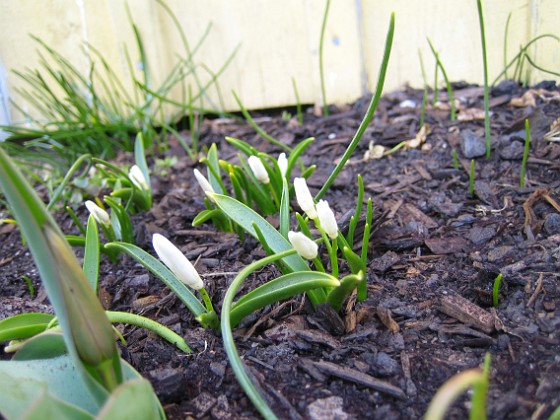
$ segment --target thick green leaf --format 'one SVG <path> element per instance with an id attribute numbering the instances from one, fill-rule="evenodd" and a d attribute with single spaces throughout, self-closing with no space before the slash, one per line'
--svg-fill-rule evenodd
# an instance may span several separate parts
<path id="1" fill-rule="evenodd" d="M 135 379 L 124 383 L 115 390 L 100 411 L 96 419 L 101 420 L 127 419 L 142 420 L 151 420 L 164 419 L 165 415 L 160 404 L 155 397 L 153 389 L 149 381 L 142 379 Z"/>
<path id="2" fill-rule="evenodd" d="M 213 188 L 215 192 L 221 193 L 225 193 L 225 188 L 221 180 L 221 176 L 219 160 L 218 154 L 217 147 L 214 142 L 208 151 L 206 159 L 204 160 L 207 165 L 208 169 L 207 173 L 209 181 Z"/>
<path id="3" fill-rule="evenodd" d="M 289 189 L 287 181 L 284 176 L 282 179 L 282 191 L 280 207 L 279 218 L 279 230 L 281 234 L 284 238 L 288 238 L 288 233 L 290 229 L 290 216 Z"/>
<path id="4" fill-rule="evenodd" d="M 325 287 L 338 287 L 341 281 L 329 274 L 311 271 L 303 271 L 287 274 L 270 281 L 241 297 L 234 305 L 231 311 L 231 323 L 232 327 L 236 326 L 242 318 L 255 311 L 269 304 L 271 304 L 303 292 Z"/>
<path id="5" fill-rule="evenodd" d="M 65 333 L 64 339 L 75 364 L 82 374 L 82 379 L 98 403 L 102 403 L 106 398 L 107 392 L 86 367 L 79 354 L 76 347 L 75 328 L 72 321 L 75 316 L 74 312 L 78 306 L 82 315 L 100 325 L 106 323 L 111 328 L 100 305 L 88 284 L 62 233 L 34 191 L 5 153 L 0 146 L 0 186 L 17 220 L 23 235 L 27 242 L 54 310 L 62 329 Z M 78 285 L 81 293 L 85 289 L 81 286 L 87 287 L 91 296 L 91 302 L 82 302 L 78 300 L 82 297 L 75 295 L 69 299 L 69 284 L 71 280 L 73 288 Z M 61 267 L 59 258 L 63 258 L 65 263 L 74 264 L 81 275 L 77 277 L 62 275 L 65 268 Z M 97 304 L 98 310 L 93 314 L 84 314 L 84 303 L 87 303 L 87 310 L 91 309 Z M 60 249 L 55 250 L 51 249 L 54 236 L 59 240 L 58 244 Z M 51 233 L 49 240 L 46 234 L 47 230 Z"/>
<path id="6" fill-rule="evenodd" d="M 215 204 L 229 217 L 236 223 L 257 239 L 259 239 L 253 227 L 253 223 L 257 225 L 266 241 L 269 248 L 276 253 L 282 252 L 292 249 L 292 247 L 288 240 L 281 235 L 275 228 L 257 213 L 242 203 L 226 195 L 214 194 L 213 197 Z M 284 258 L 282 261 L 294 272 L 310 270 L 304 259 L 295 253 Z"/>
<path id="7" fill-rule="evenodd" d="M 198 226 L 213 218 L 222 216 L 223 218 L 223 214 L 220 210 L 216 209 L 212 209 L 214 210 L 204 210 L 202 211 L 193 219 L 192 224 L 193 227 Z"/>
<path id="8" fill-rule="evenodd" d="M 234 138 L 230 137 L 225 137 L 225 140 L 241 151 L 248 157 L 252 155 L 256 155 L 258 154 L 258 150 L 251 146 L 250 144 L 239 139 Z"/>
<path id="9" fill-rule="evenodd" d="M 19 418 L 32 403 L 37 398 L 48 390 L 48 393 L 70 404 L 78 406 L 94 415 L 98 409 L 98 405 L 92 397 L 68 355 L 53 359 L 20 361 L 0 361 L 0 412 L 8 418 Z"/>
<path id="10" fill-rule="evenodd" d="M 67 354 L 56 358 L 37 360 L 13 361 L 0 361 L 0 413 L 9 419 L 20 418 L 39 396 L 47 392 L 51 396 L 71 405 L 79 407 L 83 410 L 94 415 L 98 412 L 99 406 L 92 396 L 74 365 L 71 357 Z M 123 376 L 126 381 L 141 379 L 140 375 L 129 365 L 122 360 Z M 153 392 L 149 397 L 154 400 L 154 404 L 159 404 Z M 53 417 L 54 420 L 61 417 Z"/>
<path id="11" fill-rule="evenodd" d="M 289 177 L 293 168 L 299 157 L 311 144 L 315 139 L 311 137 L 301 141 L 297 146 L 293 149 L 288 158 L 288 167 L 286 175 Z"/>
<path id="12" fill-rule="evenodd" d="M 145 144 L 143 135 L 140 131 L 136 137 L 135 141 L 134 150 L 135 162 L 142 172 L 146 181 L 150 184 L 150 180 L 149 171 L 145 156 L 145 151 L 144 144 Z"/>
<path id="13" fill-rule="evenodd" d="M 127 254 L 132 257 L 165 283 L 181 300 L 193 314 L 196 318 L 206 311 L 204 307 L 196 297 L 190 291 L 185 284 L 180 281 L 176 277 L 165 265 L 142 249 L 134 245 L 121 242 L 114 242 L 106 244 L 107 249 L 114 249 Z"/>
<path id="14" fill-rule="evenodd" d="M 79 420 L 94 420 L 94 416 L 91 414 L 74 405 L 69 404 L 55 397 L 48 393 L 42 393 L 34 400 L 28 410 L 22 415 L 21 420 L 41 420 L 50 419 Z"/>
<path id="15" fill-rule="evenodd" d="M 67 354 L 67 349 L 64 342 L 62 333 L 59 331 L 48 330 L 29 339 L 24 342 L 22 347 L 16 353 L 12 359 L 14 361 L 27 361 L 43 359 L 52 359 Z"/>
<path id="16" fill-rule="evenodd" d="M 359 273 L 358 275 L 354 275 L 354 274 L 346 276 L 340 281 L 340 286 L 337 287 L 330 292 L 327 298 L 327 302 L 338 312 L 341 308 L 344 301 L 356 288 L 360 282 L 363 278 L 363 273 Z"/>
<path id="17" fill-rule="evenodd" d="M 0 321 L 0 342 L 4 341 L 29 338 L 45 330 L 47 326 L 53 319 L 55 315 L 42 313 L 24 313 L 7 318 Z"/>
<path id="18" fill-rule="evenodd" d="M 97 291 L 100 257 L 100 246 L 98 226 L 93 215 L 90 215 L 88 220 L 85 243 L 83 271 L 89 283 L 94 291 Z"/>
<path id="19" fill-rule="evenodd" d="M 128 214 L 124 207 L 116 200 L 105 195 L 104 200 L 112 209 L 111 215 L 111 219 L 115 234 L 119 240 L 129 243 L 134 243 L 134 239 L 133 228 L 132 223 Z"/>

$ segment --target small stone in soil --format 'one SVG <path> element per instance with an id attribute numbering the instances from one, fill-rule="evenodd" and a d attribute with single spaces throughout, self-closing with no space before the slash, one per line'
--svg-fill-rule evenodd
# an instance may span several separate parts
<path id="1" fill-rule="evenodd" d="M 550 213 L 552 214 L 548 214 L 545 218 L 544 224 L 544 228 L 545 232 L 549 235 L 559 234 L 560 232 L 560 214 L 556 213 Z"/>
<path id="2" fill-rule="evenodd" d="M 316 400 L 307 407 L 307 414 L 310 419 L 323 420 L 327 420 L 331 419 L 342 420 L 350 419 L 350 417 L 343 409 L 343 399 L 338 396 L 332 396 L 330 397 Z"/>
<path id="3" fill-rule="evenodd" d="M 475 134 L 473 131 L 466 129 L 461 132 L 461 141 L 460 146 L 464 156 L 468 159 L 472 159 L 478 157 L 484 156 L 486 152 L 485 140 L 481 137 Z"/>

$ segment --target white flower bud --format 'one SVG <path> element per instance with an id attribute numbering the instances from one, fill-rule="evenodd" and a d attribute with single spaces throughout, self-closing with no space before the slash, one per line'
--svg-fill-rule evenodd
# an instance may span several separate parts
<path id="1" fill-rule="evenodd" d="M 150 189 L 147 181 L 142 171 L 137 165 L 133 165 L 130 169 L 128 174 L 129 178 L 134 185 L 136 187 L 142 190 L 146 190 L 147 191 Z"/>
<path id="2" fill-rule="evenodd" d="M 211 184 L 207 179 L 198 169 L 194 169 L 193 171 L 196 179 L 203 191 L 207 193 L 215 193 L 215 192 Z"/>
<path id="3" fill-rule="evenodd" d="M 111 220 L 109 214 L 103 209 L 93 202 L 94 201 L 86 200 L 85 205 L 88 210 L 93 216 L 97 222 L 106 226 L 111 226 Z"/>
<path id="4" fill-rule="evenodd" d="M 256 156 L 250 156 L 248 159 L 248 163 L 252 172 L 257 179 L 264 184 L 268 184 L 270 181 L 269 176 L 261 160 Z"/>
<path id="5" fill-rule="evenodd" d="M 294 178 L 294 187 L 297 201 L 300 207 L 307 215 L 311 219 L 315 220 L 317 217 L 317 213 L 314 201 L 312 196 L 307 185 L 305 178 Z"/>
<path id="6" fill-rule="evenodd" d="M 304 234 L 305 233 L 300 232 L 288 231 L 288 239 L 299 255 L 306 259 L 311 260 L 317 257 L 318 253 L 318 244 Z"/>
<path id="7" fill-rule="evenodd" d="M 160 259 L 175 275 L 179 279 L 188 286 L 196 290 L 203 288 L 204 284 L 197 271 L 192 264 L 182 252 L 177 247 L 161 234 L 154 234 L 153 236 L 152 243 L 155 250 Z"/>
<path id="8" fill-rule="evenodd" d="M 286 157 L 286 155 L 284 152 L 280 154 L 277 160 L 277 161 L 282 177 L 285 177 L 287 172 L 288 166 L 288 161 Z"/>
<path id="9" fill-rule="evenodd" d="M 321 200 L 317 203 L 316 208 L 321 228 L 324 230 L 331 239 L 336 239 L 338 235 L 338 228 L 335 216 L 329 205 L 327 201 Z"/>

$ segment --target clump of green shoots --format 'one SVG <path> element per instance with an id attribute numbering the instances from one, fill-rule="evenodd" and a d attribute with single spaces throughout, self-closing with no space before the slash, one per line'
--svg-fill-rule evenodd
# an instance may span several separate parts
<path id="1" fill-rule="evenodd" d="M 15 91 L 26 105 L 14 101 L 13 105 L 24 117 L 26 122 L 0 127 L 11 135 L 5 143 L 11 154 L 35 160 L 46 160 L 51 154 L 42 153 L 45 149 L 55 151 L 57 157 L 63 160 L 53 163 L 53 170 L 62 167 L 65 171 L 80 155 L 89 154 L 104 159 L 113 157 L 117 150 L 132 150 L 132 136 L 139 131 L 143 133 L 147 147 L 157 140 L 161 147 L 167 147 L 161 139 L 168 133 L 175 134 L 191 158 L 196 158 L 199 153 L 196 132 L 196 124 L 191 124 L 191 143 L 187 144 L 171 123 L 160 117 L 164 103 L 178 106 L 180 118 L 188 108 L 190 117 L 196 115 L 196 120 L 202 118 L 203 112 L 219 112 L 204 109 L 202 99 L 209 97 L 207 92 L 230 62 L 235 52 L 230 55 L 221 69 L 203 86 L 197 73 L 204 67 L 195 61 L 195 55 L 208 35 L 210 25 L 194 49 L 190 49 L 185 35 L 176 17 L 163 1 L 157 1 L 172 20 L 178 31 L 185 47 L 185 55 L 180 57 L 160 86 L 153 87 L 148 59 L 140 33 L 129 12 L 129 21 L 134 33 L 141 69 L 139 77 L 129 51 L 125 45 L 125 55 L 133 91 L 129 92 L 105 58 L 90 44 L 84 50 L 87 61 L 92 64 L 85 75 L 74 64 L 40 39 L 33 37 L 39 46 L 40 69 L 14 72 L 24 82 L 24 87 Z M 193 94 L 189 87 L 189 95 L 180 102 L 167 98 L 173 89 L 184 88 L 186 78 L 194 78 L 198 91 Z M 155 131 L 155 126 L 162 127 L 161 137 Z M 25 145 L 19 146 L 15 140 L 23 140 Z M 195 101 L 199 101 L 201 105 L 195 107 Z"/>
<path id="2" fill-rule="evenodd" d="M 508 50 L 508 46 L 509 30 L 512 13 L 510 12 L 506 21 L 504 36 L 504 68 L 500 74 L 495 79 L 492 84 L 493 87 L 502 76 L 507 80 L 509 76 L 508 71 L 514 64 L 515 66 L 512 78 L 514 80 L 521 84 L 528 85 L 529 83 L 529 69 L 527 69 L 526 76 L 527 77 L 523 78 L 523 72 L 525 61 L 531 66 L 545 73 L 553 75 L 558 77 L 560 74 L 556 72 L 536 64 L 529 54 L 528 51 L 529 47 L 540 40 L 548 38 L 560 43 L 560 37 L 552 34 L 545 34 L 537 36 L 523 46 L 520 46 L 519 52 L 514 57 L 511 61 L 507 62 Z"/>

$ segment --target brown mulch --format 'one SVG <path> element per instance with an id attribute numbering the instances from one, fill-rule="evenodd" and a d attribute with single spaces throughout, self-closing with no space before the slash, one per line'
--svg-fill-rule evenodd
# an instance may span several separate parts
<path id="1" fill-rule="evenodd" d="M 238 348 L 254 381 L 280 418 L 421 418 L 440 385 L 456 373 L 482 364 L 486 352 L 492 354 L 488 408 L 489 418 L 547 418 L 560 403 L 560 171 L 560 144 L 543 140 L 555 120 L 560 117 L 560 92 L 552 82 L 527 90 L 507 81 L 492 92 L 492 156 L 475 158 L 475 196 L 469 196 L 469 149 L 484 143 L 482 87 L 455 84 L 459 110 L 457 121 L 451 121 L 443 92 L 441 104 L 427 109 L 426 120 L 431 129 L 420 148 L 404 148 L 379 160 L 363 159 L 370 141 L 389 147 L 417 136 L 422 92 L 410 89 L 385 95 L 357 151 L 326 196 L 341 223 L 355 204 L 358 173 L 363 176 L 367 197 L 372 197 L 376 210 L 368 270 L 368 298 L 362 303 L 351 297 L 339 315 L 320 307 L 314 310 L 302 296 L 268 307 L 245 319 L 235 332 Z M 200 328 L 178 300 L 134 260 L 122 258 L 117 266 L 103 259 L 99 297 L 107 308 L 135 312 L 153 318 L 185 336 L 195 353 L 187 356 L 147 331 L 127 326 L 120 327 L 128 341 L 121 354 L 152 382 L 170 418 L 253 418 L 258 416 L 237 384 L 226 359 L 220 335 Z M 210 224 L 192 228 L 191 221 L 204 207 L 201 192 L 192 175 L 193 164 L 178 146 L 167 152 L 179 156 L 179 161 L 166 176 L 153 176 L 154 207 L 149 213 L 135 216 L 137 244 L 152 252 L 150 238 L 155 231 L 167 235 L 197 266 L 218 309 L 228 285 L 242 267 L 266 254 L 255 240 L 216 231 Z M 370 100 L 364 99 L 322 118 L 307 112 L 303 126 L 272 111 L 253 115 L 266 132 L 291 146 L 312 135 L 316 140 L 303 158 L 305 163 L 319 166 L 308 182 L 314 191 L 320 187 L 354 135 Z M 0 319 L 19 312 L 45 310 L 48 302 L 28 251 L 22 245 L 18 231 L 11 224 L 0 226 Z M 276 156 L 281 151 L 256 135 L 249 125 L 233 119 L 206 120 L 200 141 L 206 146 L 217 142 L 221 158 L 235 161 L 237 152 L 223 140 L 225 136 L 240 138 Z M 532 136 L 525 188 L 519 186 L 525 119 L 530 119 Z M 243 293 L 278 275 L 272 266 L 252 275 L 243 286 Z M 469 403 L 465 396 L 451 409 L 450 418 L 465 418 Z M 492 307 L 492 287 L 497 274 L 504 274 L 497 308 Z M 75 232 L 70 219 L 61 212 L 57 216 L 64 232 Z M 28 276 L 39 291 L 32 299 L 22 276 Z M 458 151 L 459 169 L 453 167 L 452 150 Z"/>

